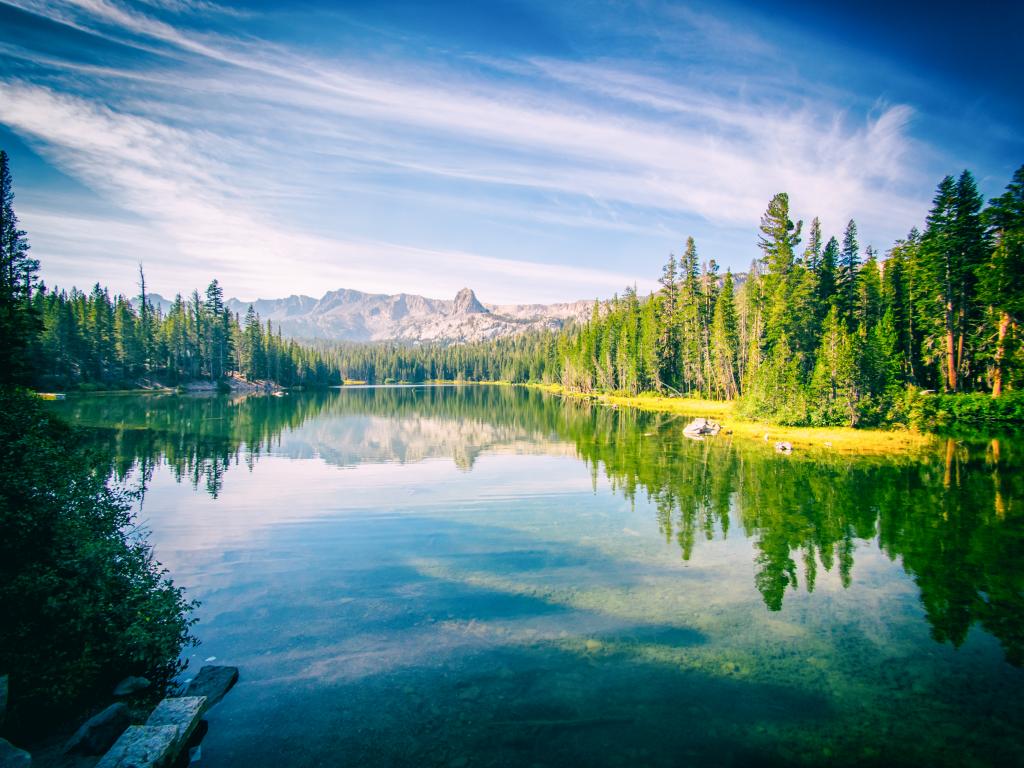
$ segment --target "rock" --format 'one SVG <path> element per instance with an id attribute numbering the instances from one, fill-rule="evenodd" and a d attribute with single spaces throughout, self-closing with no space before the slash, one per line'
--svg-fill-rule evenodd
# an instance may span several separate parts
<path id="1" fill-rule="evenodd" d="M 453 312 L 463 314 L 484 314 L 489 311 L 480 303 L 472 290 L 468 288 L 463 288 L 457 294 L 453 303 Z"/>
<path id="2" fill-rule="evenodd" d="M 89 755 L 100 755 L 108 750 L 131 723 L 130 713 L 126 704 L 120 702 L 111 705 L 84 723 L 65 745 L 65 753 L 77 753 Z"/>
<path id="3" fill-rule="evenodd" d="M 237 667 L 227 666 L 208 666 L 201 668 L 196 676 L 190 683 L 185 692 L 185 696 L 203 696 L 207 698 L 204 712 L 221 700 L 226 693 L 231 689 L 238 679 L 239 671 Z"/>
<path id="4" fill-rule="evenodd" d="M 713 436 L 718 434 L 721 429 L 720 425 L 714 422 L 704 418 L 697 418 L 684 428 L 684 435 L 688 437 L 697 437 L 707 435 Z"/>
<path id="5" fill-rule="evenodd" d="M 139 676 L 129 676 L 124 679 L 117 685 L 113 691 L 114 697 L 127 697 L 139 692 L 146 690 L 152 685 L 147 678 Z"/>
<path id="6" fill-rule="evenodd" d="M 793 448 L 792 443 L 788 442 L 780 442 L 775 442 L 775 451 L 778 453 L 783 453 L 787 454 L 792 453 Z"/>
<path id="7" fill-rule="evenodd" d="M 179 727 L 175 725 L 146 725 L 144 726 L 130 726 L 122 735 L 106 755 L 97 763 L 96 768 L 167 768 L 172 765 L 181 749 L 183 741 L 179 736 Z"/>
<path id="8" fill-rule="evenodd" d="M 7 705 L 9 681 L 8 675 L 0 676 L 0 728 L 2 728 L 5 720 Z"/>
<path id="9" fill-rule="evenodd" d="M 704 434 L 704 430 L 707 423 L 707 420 L 703 418 L 697 418 L 684 428 L 684 434 L 689 435 L 700 435 Z"/>
<path id="10" fill-rule="evenodd" d="M 0 768 L 31 768 L 32 759 L 29 753 L 14 746 L 5 739 L 0 738 Z"/>
<path id="11" fill-rule="evenodd" d="M 180 752 L 198 725 L 205 710 L 206 698 L 202 696 L 169 697 L 164 699 L 156 708 L 146 722 L 146 726 L 167 726 L 172 725 L 178 728 L 178 741 L 176 747 L 175 756 Z"/>

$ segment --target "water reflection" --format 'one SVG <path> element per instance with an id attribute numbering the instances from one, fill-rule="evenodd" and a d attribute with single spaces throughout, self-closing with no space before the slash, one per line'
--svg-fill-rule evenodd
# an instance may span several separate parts
<path id="1" fill-rule="evenodd" d="M 177 479 L 218 497 L 227 472 L 252 467 L 265 453 L 295 458 L 316 457 L 338 466 L 448 458 L 469 472 L 481 455 L 505 452 L 576 455 L 587 463 L 595 481 L 605 477 L 615 491 L 633 502 L 642 496 L 652 500 L 663 536 L 677 543 L 683 560 L 699 559 L 699 543 L 743 535 L 755 545 L 754 583 L 769 611 L 780 611 L 787 592 L 801 588 L 813 592 L 821 571 L 837 573 L 844 587 L 852 583 L 857 545 L 875 544 L 914 579 L 934 640 L 960 646 L 976 623 L 1000 640 L 1008 661 L 1019 667 L 1024 659 L 1024 475 L 1019 444 L 1009 439 L 948 441 L 940 452 L 914 456 L 853 458 L 826 453 L 780 456 L 757 442 L 721 438 L 696 442 L 683 436 L 681 418 L 567 402 L 529 390 L 508 387 L 362 388 L 279 397 L 205 398 L 170 396 L 76 398 L 54 405 L 73 421 L 98 428 L 95 434 L 115 476 L 148 483 L 156 466 L 168 466 Z"/>

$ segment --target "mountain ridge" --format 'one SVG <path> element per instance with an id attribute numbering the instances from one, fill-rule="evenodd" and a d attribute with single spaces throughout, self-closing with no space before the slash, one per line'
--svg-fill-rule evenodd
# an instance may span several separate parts
<path id="1" fill-rule="evenodd" d="M 549 304 L 487 304 L 480 302 L 473 290 L 467 287 L 461 289 L 453 299 L 437 299 L 409 293 L 377 294 L 344 288 L 328 291 L 320 298 L 297 294 L 277 299 L 258 299 L 248 302 L 232 298 L 224 303 L 230 311 L 244 317 L 250 304 L 263 322 L 268 320 L 287 337 L 306 340 L 373 342 L 386 341 L 457 343 L 490 340 L 542 329 L 558 330 L 570 322 L 586 320 L 593 303 L 586 300 Z M 166 313 L 171 302 L 158 294 L 148 294 L 149 301 Z"/>

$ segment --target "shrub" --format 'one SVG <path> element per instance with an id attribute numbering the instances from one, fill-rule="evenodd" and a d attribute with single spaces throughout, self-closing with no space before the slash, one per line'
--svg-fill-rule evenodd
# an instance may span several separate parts
<path id="1" fill-rule="evenodd" d="M 49 719 L 71 715 L 106 696 L 119 679 L 130 674 L 144 674 L 162 691 L 183 667 L 179 660 L 183 646 L 196 643 L 190 632 L 192 607 L 157 564 L 143 536 L 131 526 L 130 496 L 107 485 L 106 461 L 83 448 L 75 430 L 49 415 L 38 398 L 22 390 L 0 390 L 0 617 L 0 671 L 10 673 L 10 710 L 6 729 L 24 736 L 36 735 Z"/>
<path id="2" fill-rule="evenodd" d="M 971 425 L 1001 425 L 1008 426 L 1024 424 L 1024 392 L 1010 392 L 996 398 L 983 393 L 965 394 L 924 394 L 914 390 L 909 390 L 906 399 L 907 420 L 916 427 L 924 429 L 934 429 L 958 424 Z"/>

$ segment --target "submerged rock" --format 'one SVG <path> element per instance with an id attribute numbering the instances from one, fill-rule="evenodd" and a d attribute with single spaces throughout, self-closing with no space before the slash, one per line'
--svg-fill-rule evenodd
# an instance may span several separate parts
<path id="1" fill-rule="evenodd" d="M 124 679 L 117 685 L 113 691 L 114 697 L 127 697 L 139 692 L 146 690 L 152 685 L 147 678 L 139 676 L 129 676 Z"/>
<path id="2" fill-rule="evenodd" d="M 227 666 L 212 666 L 208 665 L 201 668 L 199 672 L 189 685 L 185 692 L 185 696 L 201 696 L 206 697 L 204 712 L 218 702 L 233 686 L 238 681 L 239 671 L 237 667 Z"/>
<path id="3" fill-rule="evenodd" d="M 2 728 L 5 720 L 7 705 L 9 679 L 8 675 L 0 676 L 0 728 Z"/>
<path id="4" fill-rule="evenodd" d="M 111 705 L 84 723 L 65 745 L 65 752 L 92 755 L 103 754 L 115 743 L 131 722 L 130 712 L 125 704 L 120 702 Z"/>
<path id="5" fill-rule="evenodd" d="M 31 755 L 27 752 L 16 747 L 6 740 L 0 737 L 0 768 L 31 768 L 32 760 Z"/>

